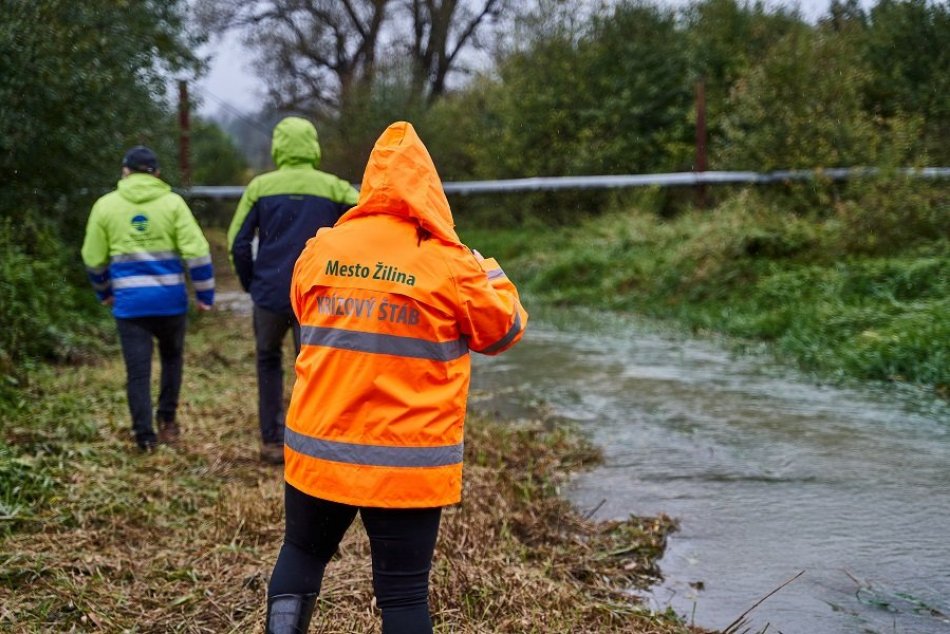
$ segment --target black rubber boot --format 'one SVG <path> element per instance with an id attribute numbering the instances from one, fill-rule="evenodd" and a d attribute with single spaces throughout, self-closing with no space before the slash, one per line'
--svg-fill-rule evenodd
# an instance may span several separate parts
<path id="1" fill-rule="evenodd" d="M 307 634 L 317 597 L 317 593 L 304 595 L 288 594 L 276 595 L 268 599 L 266 625 L 265 630 L 266 634 Z"/>

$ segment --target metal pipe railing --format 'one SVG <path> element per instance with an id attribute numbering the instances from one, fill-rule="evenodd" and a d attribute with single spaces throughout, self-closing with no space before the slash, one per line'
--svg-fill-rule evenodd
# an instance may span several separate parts
<path id="1" fill-rule="evenodd" d="M 595 189 L 658 186 L 662 187 L 681 186 L 694 186 L 706 184 L 767 184 L 781 182 L 823 179 L 838 181 L 856 177 L 874 176 L 880 173 L 880 168 L 837 168 L 806 170 L 783 170 L 763 173 L 748 171 L 712 171 L 627 175 L 539 177 L 499 180 L 452 182 L 442 183 L 446 193 L 462 195 L 492 193 L 505 193 L 527 191 L 548 191 L 568 189 Z M 178 191 L 183 196 L 192 198 L 239 199 L 245 188 L 241 186 L 197 186 Z M 950 178 L 950 167 L 926 167 L 922 168 L 905 168 L 897 171 L 901 174 L 916 178 Z"/>

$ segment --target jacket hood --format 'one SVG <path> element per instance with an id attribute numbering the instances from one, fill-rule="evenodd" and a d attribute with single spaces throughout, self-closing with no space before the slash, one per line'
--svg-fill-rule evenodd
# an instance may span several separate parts
<path id="1" fill-rule="evenodd" d="M 145 173 L 132 173 L 120 180 L 117 185 L 117 189 L 122 197 L 134 203 L 143 203 L 154 199 L 164 195 L 171 191 L 171 186 L 156 177 Z"/>
<path id="2" fill-rule="evenodd" d="M 275 126 L 272 137 L 271 155 L 277 167 L 300 165 L 306 165 L 318 168 L 321 157 L 321 150 L 319 145 L 317 131 L 311 122 L 299 117 L 286 117 Z"/>
<path id="3" fill-rule="evenodd" d="M 362 216 L 382 213 L 399 216 L 414 220 L 420 227 L 432 235 L 448 242 L 462 244 L 454 228 L 454 220 L 438 174 L 428 151 L 410 123 L 402 121 L 391 124 L 379 138 L 370 154 L 363 178 L 357 205 L 341 217 L 337 224 Z"/>

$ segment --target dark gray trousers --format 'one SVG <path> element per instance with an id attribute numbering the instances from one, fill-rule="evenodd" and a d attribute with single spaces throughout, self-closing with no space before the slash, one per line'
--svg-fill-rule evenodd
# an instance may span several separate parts
<path id="1" fill-rule="evenodd" d="M 293 311 L 275 312 L 255 305 L 253 311 L 253 322 L 256 345 L 258 388 L 258 408 L 261 439 L 263 443 L 283 443 L 285 419 L 284 398 L 283 341 L 288 330 L 292 330 L 296 354 L 300 352 L 300 328 Z"/>
<path id="2" fill-rule="evenodd" d="M 181 315 L 129 318 L 116 320 L 127 376 L 127 397 L 136 441 L 140 446 L 156 440 L 153 424 L 151 388 L 151 373 L 154 338 L 158 343 L 161 368 L 157 413 L 160 419 L 170 421 L 175 419 L 182 380 L 183 366 L 183 353 L 187 319 L 186 314 Z"/>

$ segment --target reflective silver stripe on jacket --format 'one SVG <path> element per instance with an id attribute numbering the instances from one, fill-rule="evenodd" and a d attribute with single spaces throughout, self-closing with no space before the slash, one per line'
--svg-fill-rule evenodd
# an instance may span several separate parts
<path id="1" fill-rule="evenodd" d="M 499 269 L 493 269 L 487 272 L 487 279 L 491 280 L 499 278 L 506 277 L 505 273 L 502 269 L 498 268 Z"/>
<path id="2" fill-rule="evenodd" d="M 215 288 L 215 279 L 210 279 L 208 280 L 203 280 L 193 281 L 193 285 L 195 289 L 199 291 L 212 290 Z"/>
<path id="3" fill-rule="evenodd" d="M 108 266 L 90 267 L 86 267 L 89 274 L 96 275 L 102 275 L 108 270 Z"/>
<path id="4" fill-rule="evenodd" d="M 201 256 L 195 258 L 187 259 L 186 261 L 188 268 L 193 268 L 209 264 L 212 262 L 210 254 L 209 255 Z"/>
<path id="5" fill-rule="evenodd" d="M 453 445 L 430 447 L 403 447 L 360 444 L 319 439 L 295 431 L 287 427 L 285 431 L 285 444 L 296 452 L 318 459 L 349 464 L 375 466 L 398 467 L 439 467 L 460 464 L 463 458 L 464 443 Z"/>
<path id="6" fill-rule="evenodd" d="M 159 261 L 173 259 L 179 259 L 179 255 L 173 251 L 165 251 L 161 252 L 138 252 L 134 253 L 118 254 L 111 257 L 112 262 L 134 262 Z"/>
<path id="7" fill-rule="evenodd" d="M 468 353 L 468 345 L 464 339 L 442 342 L 402 336 L 354 331 L 341 329 L 311 326 L 301 326 L 301 344 L 323 346 L 354 351 L 442 361 L 451 361 Z"/>
<path id="8" fill-rule="evenodd" d="M 184 284 L 184 278 L 183 274 L 167 274 L 165 275 L 145 275 L 122 277 L 112 279 L 112 284 L 115 289 L 122 289 L 136 287 L 146 287 L 169 286 Z"/>
<path id="9" fill-rule="evenodd" d="M 489 354 L 506 346 L 522 329 L 520 314 L 517 310 L 518 307 L 516 305 L 515 319 L 513 325 L 502 339 L 482 350 L 477 352 L 485 354 Z"/>

